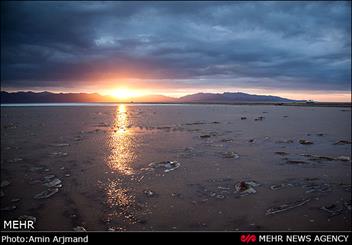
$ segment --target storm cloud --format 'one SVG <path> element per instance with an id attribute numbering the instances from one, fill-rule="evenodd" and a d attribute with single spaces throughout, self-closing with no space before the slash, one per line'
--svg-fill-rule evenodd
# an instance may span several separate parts
<path id="1" fill-rule="evenodd" d="M 347 91 L 351 90 L 351 25 L 351 7 L 349 2 L 160 2 L 1 2 L 1 89 L 11 88 L 66 87 L 83 86 L 107 77 L 144 79 L 152 84 L 157 84 L 181 87 L 195 86 L 200 87 L 247 87 Z"/>

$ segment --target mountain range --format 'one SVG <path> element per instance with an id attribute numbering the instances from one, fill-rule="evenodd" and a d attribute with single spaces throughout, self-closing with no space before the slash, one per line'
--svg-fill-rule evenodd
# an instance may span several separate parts
<path id="1" fill-rule="evenodd" d="M 277 102 L 281 103 L 296 102 L 305 102 L 303 101 L 293 100 L 276 96 L 266 95 L 258 95 L 239 92 L 225 92 L 223 93 L 199 93 L 187 95 L 179 98 L 168 97 L 161 95 L 151 95 L 131 98 L 123 101 L 126 102 L 143 103 L 141 102 L 150 103 L 255 103 L 264 103 Z M 104 96 L 97 93 L 62 93 L 40 92 L 9 92 L 1 91 L 1 104 L 8 103 L 76 103 L 109 102 L 123 102 L 112 96 Z"/>

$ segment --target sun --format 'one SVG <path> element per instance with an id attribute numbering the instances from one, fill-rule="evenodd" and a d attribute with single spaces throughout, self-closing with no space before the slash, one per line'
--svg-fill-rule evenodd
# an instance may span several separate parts
<path id="1" fill-rule="evenodd" d="M 121 89 L 117 89 L 111 92 L 112 96 L 113 96 L 119 99 L 126 99 L 132 97 L 136 96 L 135 95 L 135 93 L 133 91 L 126 88 L 119 88 Z"/>

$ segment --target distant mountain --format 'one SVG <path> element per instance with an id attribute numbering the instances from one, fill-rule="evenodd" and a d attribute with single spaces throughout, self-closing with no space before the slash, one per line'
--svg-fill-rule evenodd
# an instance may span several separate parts
<path id="1" fill-rule="evenodd" d="M 40 92 L 15 92 L 11 93 L 3 91 L 1 93 L 1 103 L 75 103 L 104 102 L 119 102 L 120 100 L 112 96 L 104 96 L 97 93 L 62 93 Z M 160 102 L 165 103 L 170 102 L 174 102 L 178 99 L 161 95 L 147 95 L 149 96 L 144 96 L 126 99 L 122 102 Z"/>
<path id="2" fill-rule="evenodd" d="M 292 100 L 275 96 L 265 95 L 254 95 L 238 92 L 234 93 L 227 92 L 223 93 L 198 93 L 185 96 L 178 98 L 174 98 L 161 95 L 151 95 L 127 99 L 123 102 L 149 102 L 156 103 L 154 102 L 167 103 L 229 103 L 252 102 L 278 102 L 282 103 L 287 102 L 303 102 L 301 101 Z M 37 93 L 29 91 L 30 92 L 15 92 L 11 93 L 3 91 L 1 93 L 1 103 L 70 103 L 77 102 L 75 103 L 84 102 L 120 102 L 117 98 L 110 96 L 103 96 L 96 93 L 61 93 L 41 92 Z"/>
<path id="3" fill-rule="evenodd" d="M 213 102 L 222 103 L 243 102 L 299 102 L 297 101 L 275 96 L 265 95 L 255 95 L 238 92 L 234 93 L 226 92 L 224 93 L 198 93 L 185 96 L 179 98 L 180 103 L 181 102 Z"/>
<path id="4" fill-rule="evenodd" d="M 67 102 L 65 103 L 74 102 L 108 102 L 112 100 L 112 97 L 103 96 L 96 93 L 61 93 L 41 92 L 37 93 L 29 91 L 30 92 L 18 92 L 10 93 L 1 91 L 1 103 L 62 103 Z"/>

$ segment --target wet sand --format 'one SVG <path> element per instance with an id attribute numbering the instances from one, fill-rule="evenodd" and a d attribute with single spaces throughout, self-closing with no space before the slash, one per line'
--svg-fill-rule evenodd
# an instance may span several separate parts
<path id="1" fill-rule="evenodd" d="M 36 217 L 36 230 L 72 230 L 79 225 L 88 230 L 144 231 L 157 230 L 195 231 L 254 230 L 351 230 L 351 108 L 254 105 L 121 105 L 116 106 L 20 107 L 1 107 L 1 179 L 2 183 L 1 216 L 4 220 L 15 219 L 24 215 Z M 246 183 L 255 182 L 255 193 L 245 194 L 247 187 L 237 192 L 235 185 L 242 181 Z M 39 193 L 57 188 L 58 192 L 47 198 L 38 199 L 32 198 Z M 173 169 L 164 161 L 177 161 L 180 167 Z M 62 182 L 48 188 L 56 179 Z"/>

